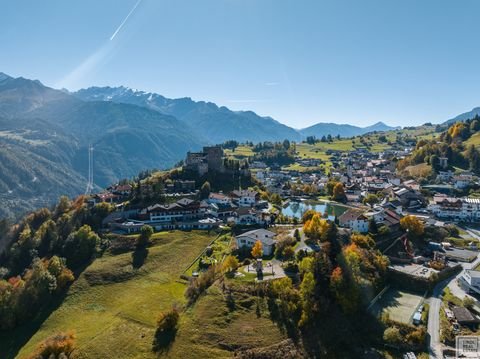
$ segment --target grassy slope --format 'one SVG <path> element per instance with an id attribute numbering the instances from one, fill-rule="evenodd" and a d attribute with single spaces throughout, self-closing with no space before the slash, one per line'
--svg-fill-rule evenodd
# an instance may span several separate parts
<path id="1" fill-rule="evenodd" d="M 145 358 L 154 357 L 151 351 L 155 322 L 159 312 L 170 307 L 175 302 L 184 302 L 184 285 L 176 281 L 179 275 L 212 239 L 210 235 L 200 232 L 173 232 L 157 235 L 154 245 L 150 249 L 144 265 L 137 271 L 132 268 L 132 253 L 126 253 L 114 256 L 106 255 L 89 266 L 70 289 L 66 298 L 59 308 L 52 313 L 35 334 L 21 350 L 19 357 L 23 357 L 32 351 L 38 342 L 58 331 L 73 329 L 77 332 L 79 350 L 82 358 L 116 357 L 121 358 Z"/>
<path id="2" fill-rule="evenodd" d="M 108 254 L 98 259 L 86 269 L 70 289 L 62 304 L 51 313 L 21 349 L 18 357 L 22 358 L 31 353 L 39 342 L 55 333 L 72 329 L 77 333 L 77 355 L 81 358 L 157 358 L 151 350 L 157 316 L 161 311 L 170 307 L 173 303 L 184 304 L 185 285 L 177 281 L 180 274 L 214 237 L 204 232 L 170 232 L 157 234 L 143 266 L 137 270 L 132 269 L 132 253 L 126 253 L 115 256 Z M 191 358 L 212 357 L 231 357 L 234 350 L 238 348 L 262 347 L 279 342 L 286 338 L 269 318 L 265 304 L 262 305 L 262 316 L 257 319 L 255 301 L 248 295 L 235 295 L 235 309 L 229 308 L 220 289 L 213 287 L 194 306 L 182 314 L 178 333 L 171 347 L 162 356 L 177 358 L 187 356 Z M 15 348 L 11 341 L 19 340 L 14 332 L 11 337 L 0 339 L 0 347 Z M 14 357 L 15 353 L 9 353 L 7 357 Z"/>
<path id="3" fill-rule="evenodd" d="M 476 147 L 480 146 L 480 132 L 473 134 L 466 142 L 465 140 L 465 146 L 467 147 L 473 144 Z"/>
<path id="4" fill-rule="evenodd" d="M 286 338 L 279 329 L 270 319 L 265 302 L 260 303 L 260 318 L 256 314 L 256 300 L 247 294 L 234 294 L 233 304 L 229 306 L 219 288 L 215 286 L 208 290 L 208 294 L 200 298 L 198 302 L 182 316 L 180 327 L 173 345 L 167 353 L 168 358 L 180 358 L 184 357 L 195 358 L 216 358 L 231 357 L 234 350 L 240 348 L 256 348 L 268 346 L 279 342 Z"/>

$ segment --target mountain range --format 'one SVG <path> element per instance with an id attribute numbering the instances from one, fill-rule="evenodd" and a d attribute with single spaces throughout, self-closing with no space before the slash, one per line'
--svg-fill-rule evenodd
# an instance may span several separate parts
<path id="1" fill-rule="evenodd" d="M 74 196 L 84 191 L 88 169 L 88 146 L 94 146 L 94 182 L 99 187 L 104 187 L 122 178 L 134 177 L 141 170 L 155 168 L 169 168 L 184 157 L 187 151 L 198 150 L 204 145 L 221 143 L 227 140 L 248 141 L 254 142 L 291 140 L 298 141 L 307 136 L 337 135 L 352 136 L 374 131 L 385 131 L 393 128 L 381 123 L 364 128 L 354 126 L 322 123 L 300 130 L 289 127 L 269 117 L 260 116 L 251 111 L 234 111 L 210 102 L 196 101 L 189 98 L 170 99 L 155 93 L 139 91 L 124 87 L 92 87 L 74 92 L 54 89 L 44 85 L 40 81 L 12 77 L 0 72 L 0 198 L 3 204 L 0 208 L 0 217 L 13 215 L 17 210 L 22 211 L 50 203 L 63 194 Z"/>
<path id="2" fill-rule="evenodd" d="M 458 122 L 465 121 L 465 120 L 474 118 L 476 116 L 480 116 L 480 107 L 475 107 L 470 111 L 463 113 L 445 122 L 445 124 L 449 125 L 453 123 Z"/>

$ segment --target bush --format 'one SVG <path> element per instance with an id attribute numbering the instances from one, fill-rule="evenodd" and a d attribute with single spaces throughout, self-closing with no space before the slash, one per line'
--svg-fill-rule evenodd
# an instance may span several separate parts
<path id="1" fill-rule="evenodd" d="M 157 351 L 169 346 L 175 337 L 178 328 L 179 316 L 180 318 L 179 312 L 176 307 L 172 307 L 172 309 L 161 313 L 157 320 L 157 327 L 154 338 L 153 347 L 154 351 Z"/>
<path id="2" fill-rule="evenodd" d="M 389 327 L 384 331 L 383 338 L 387 343 L 392 344 L 400 344 L 402 341 L 402 337 L 400 333 L 400 330 L 396 327 Z"/>
<path id="3" fill-rule="evenodd" d="M 157 320 L 157 331 L 164 332 L 175 330 L 177 329 L 177 325 L 179 320 L 179 314 L 178 309 L 174 307 L 170 310 L 165 312 L 162 312 L 159 316 Z"/>
<path id="4" fill-rule="evenodd" d="M 189 285 L 186 290 L 185 295 L 188 300 L 189 305 L 193 304 L 198 298 L 201 294 L 205 292 L 205 290 L 213 284 L 216 278 L 217 270 L 217 266 L 211 266 L 208 270 L 202 273 L 198 278 L 194 278 L 190 281 Z"/>
<path id="5" fill-rule="evenodd" d="M 144 248 L 150 244 L 150 240 L 152 235 L 153 235 L 154 231 L 152 227 L 148 225 L 143 225 L 140 231 L 140 235 L 136 238 L 135 243 L 135 247 L 138 249 Z"/>
<path id="6" fill-rule="evenodd" d="M 59 333 L 53 336 L 46 339 L 38 345 L 34 353 L 29 356 L 30 359 L 40 359 L 61 358 L 69 358 L 75 347 L 75 341 L 76 337 L 73 331 L 65 333 Z"/>

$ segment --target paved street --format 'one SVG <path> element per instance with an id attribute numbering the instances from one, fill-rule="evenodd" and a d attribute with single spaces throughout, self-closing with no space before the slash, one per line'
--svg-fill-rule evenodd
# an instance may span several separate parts
<path id="1" fill-rule="evenodd" d="M 427 330 L 429 335 L 429 353 L 431 359 L 438 359 L 443 358 L 442 353 L 442 345 L 440 342 L 440 321 L 441 299 L 440 297 L 444 288 L 448 286 L 454 295 L 462 299 L 466 296 L 470 296 L 459 286 L 457 281 L 461 277 L 465 270 L 472 269 L 476 267 L 480 263 L 480 259 L 478 257 L 473 263 L 461 263 L 463 270 L 456 276 L 439 283 L 434 289 L 431 297 L 430 298 L 430 305 Z"/>

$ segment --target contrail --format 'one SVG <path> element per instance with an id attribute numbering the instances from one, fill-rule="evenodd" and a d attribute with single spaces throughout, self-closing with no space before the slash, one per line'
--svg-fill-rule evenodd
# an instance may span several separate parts
<path id="1" fill-rule="evenodd" d="M 112 41 L 124 25 L 128 19 L 132 14 L 141 2 L 143 0 L 138 0 L 137 2 L 132 9 L 128 14 L 126 17 L 119 26 L 110 38 L 110 41 Z"/>

